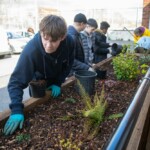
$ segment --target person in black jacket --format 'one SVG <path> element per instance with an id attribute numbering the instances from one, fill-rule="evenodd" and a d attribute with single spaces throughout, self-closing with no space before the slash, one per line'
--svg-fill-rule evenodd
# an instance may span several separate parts
<path id="1" fill-rule="evenodd" d="M 110 26 L 106 21 L 104 21 L 100 23 L 100 29 L 97 29 L 95 32 L 95 43 L 94 58 L 94 63 L 97 63 L 107 58 L 107 54 L 111 52 L 110 51 L 108 48 L 112 46 L 108 43 L 107 43 L 106 39 L 107 40 L 106 34 L 108 29 Z"/>
<path id="2" fill-rule="evenodd" d="M 83 47 L 82 42 L 80 36 L 80 32 L 84 30 L 86 26 L 87 20 L 86 16 L 84 14 L 80 13 L 78 14 L 76 14 L 74 18 L 74 23 L 68 27 L 68 34 L 69 34 L 73 37 L 75 45 L 75 57 L 73 65 L 69 76 L 71 76 L 75 71 L 82 70 L 91 70 L 89 69 L 94 70 L 89 65 L 85 63 L 85 56 Z"/>
<path id="3" fill-rule="evenodd" d="M 48 15 L 41 20 L 39 27 L 39 31 L 27 44 L 22 52 L 15 68 L 10 78 L 8 86 L 8 90 L 11 101 L 10 107 L 11 111 L 11 115 L 5 125 L 4 130 L 5 135 L 13 134 L 18 127 L 23 128 L 24 117 L 23 110 L 24 106 L 22 102 L 23 95 L 23 91 L 33 79 L 46 80 L 47 82 L 47 88 L 52 90 L 52 97 L 58 97 L 61 93 L 61 85 L 65 80 L 69 73 L 73 63 L 74 59 L 74 43 L 72 37 L 69 35 L 67 35 L 67 28 L 64 18 L 54 15 Z"/>

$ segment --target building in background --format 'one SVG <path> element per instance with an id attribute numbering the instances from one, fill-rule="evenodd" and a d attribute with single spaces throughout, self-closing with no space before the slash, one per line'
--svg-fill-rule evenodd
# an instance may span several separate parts
<path id="1" fill-rule="evenodd" d="M 143 12 L 142 21 L 142 25 L 150 29 L 150 0 L 144 0 L 143 7 Z"/>
<path id="2" fill-rule="evenodd" d="M 62 15 L 65 19 L 66 20 L 68 25 L 72 24 L 75 14 L 80 12 L 85 14 L 88 18 L 95 18 L 97 21 L 99 25 L 101 21 L 107 21 L 111 24 L 111 28 L 109 29 L 124 29 L 122 28 L 126 27 L 129 29 L 133 29 L 142 24 L 142 20 L 143 4 L 143 0 L 131 0 L 127 2 L 128 1 L 113 0 L 114 1 L 107 0 L 99 5 L 99 0 L 93 0 L 88 3 L 88 1 L 84 0 L 80 0 L 80 2 L 75 0 L 41 0 L 1 0 L 0 3 L 0 24 L 6 29 L 20 29 L 24 30 L 28 28 L 28 27 L 32 27 L 36 32 L 38 30 L 38 26 L 40 21 L 45 15 L 52 14 Z M 114 4 L 115 1 L 118 3 Z M 114 6 L 113 8 L 111 7 Z"/>

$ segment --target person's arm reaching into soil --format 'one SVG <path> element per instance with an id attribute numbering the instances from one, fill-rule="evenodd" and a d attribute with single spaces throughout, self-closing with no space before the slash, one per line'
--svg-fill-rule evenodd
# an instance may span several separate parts
<path id="1" fill-rule="evenodd" d="M 24 115 L 22 114 L 13 114 L 15 115 L 11 115 L 5 125 L 4 130 L 4 134 L 6 135 L 8 135 L 11 134 L 9 135 L 13 134 L 18 127 L 19 125 L 20 129 L 22 129 L 24 120 Z"/>

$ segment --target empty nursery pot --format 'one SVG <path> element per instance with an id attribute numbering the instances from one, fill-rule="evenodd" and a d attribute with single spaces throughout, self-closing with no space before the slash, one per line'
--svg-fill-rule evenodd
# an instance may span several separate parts
<path id="1" fill-rule="evenodd" d="M 96 70 L 97 76 L 97 78 L 102 79 L 106 79 L 107 73 L 107 71 L 106 70 L 102 70 L 98 69 Z"/>
<path id="2" fill-rule="evenodd" d="M 114 49 L 116 51 L 118 47 L 118 44 L 114 43 L 112 45 L 112 49 Z"/>
<path id="3" fill-rule="evenodd" d="M 76 79 L 78 79 L 85 90 L 89 95 L 92 95 L 94 93 L 95 89 L 95 81 L 97 74 L 98 73 L 90 71 L 84 70 L 79 70 L 81 71 L 76 71 L 75 74 Z M 75 87 L 78 93 L 80 94 L 79 88 L 77 84 L 76 83 Z"/>
<path id="4" fill-rule="evenodd" d="M 37 98 L 44 97 L 46 93 L 45 91 L 46 87 L 46 81 L 44 80 L 39 80 L 37 81 L 31 81 L 29 84 L 29 88 L 30 96 L 34 98 Z"/>

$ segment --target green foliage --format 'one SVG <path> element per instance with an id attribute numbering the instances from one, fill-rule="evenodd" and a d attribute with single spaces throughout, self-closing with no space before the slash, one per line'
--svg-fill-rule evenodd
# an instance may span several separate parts
<path id="1" fill-rule="evenodd" d="M 85 106 L 85 110 L 92 109 L 92 104 L 91 99 L 87 93 L 86 92 L 83 86 L 81 85 L 79 80 L 77 80 L 77 84 L 79 87 L 79 89 L 81 94 L 82 100 Z"/>
<path id="2" fill-rule="evenodd" d="M 104 90 L 102 90 L 100 98 L 97 94 L 96 92 L 94 99 L 94 103 L 91 104 L 91 109 L 88 109 L 84 111 L 83 112 L 84 117 L 87 117 L 93 120 L 93 123 L 100 124 L 102 122 L 104 114 L 106 109 L 107 104 L 106 100 L 104 103 Z"/>
<path id="3" fill-rule="evenodd" d="M 94 122 L 100 124 L 103 118 L 103 117 L 107 104 L 106 100 L 105 102 L 104 99 L 104 87 L 102 90 L 100 97 L 97 95 L 97 92 L 94 97 L 94 101 L 92 102 L 90 97 L 89 96 L 85 91 L 85 90 L 78 80 L 77 83 L 79 87 L 81 94 L 82 98 L 82 102 L 83 101 L 85 106 L 85 110 L 83 110 L 83 116 L 86 117 L 87 117 L 93 120 Z"/>
<path id="4" fill-rule="evenodd" d="M 72 98 L 67 98 L 66 97 L 65 102 L 70 103 L 74 103 L 72 104 L 76 103 L 76 100 Z"/>
<path id="5" fill-rule="evenodd" d="M 73 143 L 72 138 L 72 133 L 70 137 L 68 138 L 70 139 L 60 139 L 59 144 L 60 148 L 64 150 L 80 150 L 80 147 L 82 143 L 80 140 L 80 142 L 76 142 L 74 141 Z"/>
<path id="6" fill-rule="evenodd" d="M 17 136 L 16 135 L 16 140 L 19 142 L 27 141 L 30 140 L 30 135 L 28 134 L 21 134 Z"/>
<path id="7" fill-rule="evenodd" d="M 140 56 L 139 60 L 140 62 L 140 64 L 142 64 L 150 62 L 150 55 L 144 55 Z"/>
<path id="8" fill-rule="evenodd" d="M 141 70 L 141 74 L 146 74 L 147 70 L 149 67 L 148 65 L 144 64 L 143 64 L 140 66 Z"/>
<path id="9" fill-rule="evenodd" d="M 100 96 L 97 95 L 97 93 L 95 94 L 93 102 L 92 101 L 88 94 L 86 93 L 84 88 L 83 87 L 80 83 L 78 79 L 77 82 L 77 83 L 79 87 L 82 99 L 82 102 L 83 100 L 85 107 L 83 111 L 82 109 L 83 116 L 86 117 L 86 120 L 84 124 L 84 133 L 89 135 L 87 137 L 88 139 L 92 139 L 97 134 L 99 130 L 99 126 L 102 121 L 104 118 L 104 114 L 107 106 L 107 102 L 104 99 L 104 86 L 103 88 Z"/>
<path id="10" fill-rule="evenodd" d="M 139 73 L 139 61 L 137 59 L 136 55 L 134 53 L 126 52 L 125 54 L 121 53 L 118 56 L 114 57 L 112 61 L 114 72 L 118 80 L 122 80 L 131 81 L 137 77 Z"/>
<path id="11" fill-rule="evenodd" d="M 121 52 L 123 53 L 127 53 L 125 52 L 129 51 L 130 47 L 130 45 L 128 45 L 124 44 Z"/>
<path id="12" fill-rule="evenodd" d="M 59 120 L 68 121 L 72 119 L 73 117 L 68 115 L 64 115 L 66 116 L 63 116 L 59 118 L 56 119 Z"/>
<path id="13" fill-rule="evenodd" d="M 119 113 L 117 114 L 113 114 L 108 117 L 108 119 L 114 119 L 123 117 L 123 113 Z"/>

